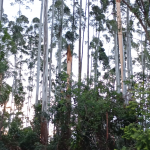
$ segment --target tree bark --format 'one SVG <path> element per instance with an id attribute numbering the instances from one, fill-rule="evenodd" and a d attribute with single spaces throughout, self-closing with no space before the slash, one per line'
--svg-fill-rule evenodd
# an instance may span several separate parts
<path id="1" fill-rule="evenodd" d="M 2 21 L 2 17 L 3 9 L 3 0 L 0 0 L 0 21 Z"/>
<path id="2" fill-rule="evenodd" d="M 63 21 L 64 7 L 63 8 L 64 4 L 63 0 L 62 0 L 61 9 L 61 15 L 60 22 L 59 35 L 59 60 L 58 73 L 59 75 L 61 72 L 61 58 L 62 44 L 62 35 Z"/>
<path id="3" fill-rule="evenodd" d="M 89 79 L 89 16 L 90 18 L 89 13 L 89 0 L 88 1 L 88 41 L 87 45 L 88 43 L 87 48 L 87 83 Z"/>
<path id="4" fill-rule="evenodd" d="M 80 0 L 80 14 L 79 27 L 79 45 L 78 58 L 79 56 L 78 61 L 78 66 L 79 64 L 78 69 L 78 82 L 81 82 L 81 21 L 82 17 L 81 19 L 82 15 L 82 0 Z"/>
<path id="5" fill-rule="evenodd" d="M 53 33 L 54 19 L 54 0 L 53 1 L 53 2 L 52 6 L 53 4 L 52 9 L 52 21 L 51 34 L 51 42 L 50 55 L 49 69 L 49 100 L 50 102 L 51 94 L 51 73 L 52 59 L 52 54 L 53 46 L 52 48 L 53 40 Z"/>
<path id="6" fill-rule="evenodd" d="M 122 29 L 121 17 L 120 4 L 120 0 L 116 0 L 117 11 L 117 15 L 118 27 L 118 36 L 119 44 L 120 56 L 121 68 L 121 72 L 122 86 L 122 91 L 124 97 L 126 93 L 126 87 L 124 83 L 125 79 L 125 66 L 124 57 L 123 44 Z M 127 103 L 125 100 L 125 105 Z"/>
<path id="7" fill-rule="evenodd" d="M 143 28 L 146 34 L 147 39 L 149 42 L 150 45 L 150 38 L 149 33 L 143 21 L 141 20 L 143 19 L 139 17 L 141 16 L 137 16 L 139 15 L 135 12 L 133 10 L 132 6 L 128 4 L 125 0 L 122 0 L 122 1 L 130 10 L 135 16 L 139 21 L 139 22 Z"/>
<path id="8" fill-rule="evenodd" d="M 43 63 L 43 86 L 42 90 L 43 88 L 42 97 L 42 111 L 48 112 L 47 111 L 47 89 L 48 73 L 48 29 L 47 16 L 48 4 L 48 0 L 45 0 L 44 3 L 44 53 L 43 60 L 44 58 Z"/>
<path id="9" fill-rule="evenodd" d="M 117 31 L 114 31 L 114 40 L 115 48 L 114 46 L 115 50 L 115 66 L 116 80 L 116 89 L 119 94 L 120 92 L 120 78 L 119 63 L 119 55 L 118 51 L 117 36 Z M 113 10 L 115 13 L 115 5 L 114 3 Z M 116 22 L 116 18 L 114 13 L 113 17 Z"/>
<path id="10" fill-rule="evenodd" d="M 35 104 L 36 106 L 38 102 L 39 88 L 39 84 L 40 70 L 40 61 L 41 47 L 41 39 L 42 25 L 42 20 L 43 6 L 43 0 L 41 2 L 41 6 L 40 21 L 39 32 L 39 36 L 38 51 L 37 66 L 37 78 L 36 93 L 36 97 Z"/>
<path id="11" fill-rule="evenodd" d="M 44 55 L 43 60 L 44 58 L 43 65 L 43 86 L 42 91 L 43 89 L 42 94 L 42 111 L 46 113 L 47 113 L 47 96 L 48 92 L 47 88 L 48 82 L 47 84 L 48 80 L 48 25 L 47 21 L 48 17 L 47 14 L 48 16 L 48 0 L 45 0 L 44 3 Z M 47 145 L 48 141 L 48 134 L 47 123 L 47 119 L 44 117 L 42 117 L 41 120 L 41 139 L 42 144 Z"/>
<path id="12" fill-rule="evenodd" d="M 109 137 L 109 133 L 108 120 L 108 112 L 106 112 L 106 141 L 107 141 Z"/>
<path id="13" fill-rule="evenodd" d="M 129 79 L 130 77 L 133 73 L 132 72 L 132 64 L 131 49 L 131 38 L 129 26 L 130 22 L 129 17 L 129 9 L 127 6 L 127 63 L 128 75 Z M 130 1 L 131 0 L 128 0 L 128 4 Z"/>
<path id="14" fill-rule="evenodd" d="M 133 80 L 130 80 L 130 79 L 133 74 L 132 67 L 132 63 L 131 48 L 131 42 L 130 27 L 130 20 L 129 9 L 127 6 L 127 45 L 126 43 L 127 47 L 127 63 L 128 77 L 131 82 Z M 129 95 L 127 99 L 127 103 L 128 105 L 128 101 L 131 99 L 131 95 L 129 92 Z M 129 89 L 131 89 L 131 85 L 129 83 L 128 88 Z M 130 0 L 128 0 L 128 3 L 130 3 Z"/>

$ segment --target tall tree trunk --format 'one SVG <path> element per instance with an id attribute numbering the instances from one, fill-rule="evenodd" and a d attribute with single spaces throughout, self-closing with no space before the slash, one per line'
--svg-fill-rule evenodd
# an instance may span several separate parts
<path id="1" fill-rule="evenodd" d="M 79 27 L 79 45 L 78 58 L 79 56 L 78 61 L 78 66 L 79 64 L 78 69 L 78 81 L 81 82 L 81 21 L 82 17 L 81 19 L 82 15 L 82 0 L 80 0 L 80 14 Z"/>
<path id="2" fill-rule="evenodd" d="M 81 61 L 81 73 L 82 71 L 82 66 L 83 56 L 83 52 L 84 42 L 84 38 L 85 28 L 84 26 L 83 33 L 83 37 L 82 44 L 82 48 Z M 85 26 L 86 24 L 86 14 L 87 4 L 87 0 L 86 0 L 85 13 L 85 18 L 84 22 L 85 20 Z"/>
<path id="3" fill-rule="evenodd" d="M 41 2 L 41 6 L 40 21 L 39 32 L 39 36 L 38 51 L 37 66 L 37 76 L 36 91 L 36 97 L 35 104 L 36 106 L 38 102 L 39 88 L 39 84 L 40 70 L 40 61 L 41 47 L 41 39 L 42 25 L 42 20 L 43 6 L 43 0 Z"/>
<path id="4" fill-rule="evenodd" d="M 3 9 L 3 0 L 0 0 L 0 21 L 2 21 L 2 17 Z"/>
<path id="5" fill-rule="evenodd" d="M 98 80 L 97 74 L 98 62 L 97 64 L 98 60 L 98 49 L 99 41 L 96 45 L 95 49 L 94 60 L 93 58 L 94 62 L 94 88 L 98 87 L 97 86 L 97 78 Z M 96 30 L 96 36 L 99 40 L 100 32 L 98 34 Z"/>
<path id="6" fill-rule="evenodd" d="M 89 79 L 89 0 L 88 1 L 88 41 L 87 45 L 88 43 L 87 48 L 87 82 Z"/>
<path id="7" fill-rule="evenodd" d="M 52 59 L 52 54 L 53 46 L 52 48 L 53 42 L 53 33 L 54 19 L 54 0 L 53 0 L 52 5 L 52 21 L 51 34 L 51 43 L 50 52 L 50 56 L 49 69 L 49 100 L 50 102 L 51 94 L 51 73 Z"/>
<path id="8" fill-rule="evenodd" d="M 95 57 L 93 60 L 95 61 L 94 66 L 94 88 L 96 88 L 97 82 L 97 60 L 98 54 L 97 45 L 95 51 L 95 52 L 94 56 L 95 54 L 94 58 Z"/>
<path id="9" fill-rule="evenodd" d="M 69 142 L 71 135 L 70 123 L 71 107 L 71 96 L 69 91 L 70 85 L 71 68 L 72 64 L 72 57 L 70 47 L 70 45 L 68 45 L 67 52 L 67 72 L 68 76 L 67 81 L 67 88 L 68 92 L 66 98 L 66 105 L 65 103 L 66 107 L 65 115 L 64 119 L 65 118 L 64 122 L 65 121 L 64 127 L 65 129 L 63 133 L 61 131 L 62 136 L 62 139 L 64 147 L 67 150 L 69 150 Z M 60 150 L 63 149 L 61 144 L 60 146 Z"/>
<path id="10" fill-rule="evenodd" d="M 115 66 L 116 80 L 116 89 L 119 94 L 120 92 L 120 78 L 119 63 L 119 55 L 118 51 L 117 36 L 117 31 L 114 31 L 114 37 L 115 51 Z M 113 17 L 116 22 L 116 17 L 114 13 Z M 115 13 L 115 5 L 114 3 L 113 10 Z"/>
<path id="11" fill-rule="evenodd" d="M 117 11 L 117 15 L 118 27 L 118 34 L 119 46 L 120 54 L 121 68 L 121 72 L 122 86 L 122 91 L 124 97 L 126 93 L 126 85 L 124 84 L 125 78 L 125 65 L 124 58 L 123 43 L 122 29 L 121 18 L 120 3 L 121 0 L 116 0 Z M 127 104 L 127 101 L 125 101 L 125 104 Z"/>
<path id="12" fill-rule="evenodd" d="M 129 9 L 127 6 L 127 63 L 128 75 L 129 79 L 130 77 L 133 73 L 132 72 L 132 64 L 131 49 L 131 36 L 129 26 L 130 26 L 129 13 Z M 130 3 L 130 0 L 128 0 L 128 3 Z"/>
<path id="13" fill-rule="evenodd" d="M 50 54 L 49 69 L 49 95 L 48 102 L 50 105 L 51 97 L 51 91 L 52 83 L 51 79 L 52 73 L 51 74 L 52 68 L 52 58 L 53 44 L 53 33 L 54 19 L 54 4 L 55 0 L 53 0 L 52 3 L 52 22 L 51 31 L 51 35 L 50 50 Z M 55 129 L 55 123 L 54 125 L 54 131 Z"/>
<path id="14" fill-rule="evenodd" d="M 58 70 L 58 74 L 61 73 L 61 58 L 62 44 L 62 35 L 63 21 L 64 8 L 64 4 L 63 0 L 60 2 L 62 2 L 61 5 L 61 12 L 60 21 L 59 34 L 59 63 Z"/>
<path id="15" fill-rule="evenodd" d="M 42 91 L 43 89 L 42 94 L 42 111 L 46 113 L 47 111 L 47 91 L 48 93 L 47 87 L 48 83 L 47 85 L 48 79 L 48 21 L 47 23 L 48 15 L 48 0 L 45 0 L 44 3 L 44 50 L 43 65 L 43 86 Z M 42 144 L 47 145 L 48 139 L 47 121 L 45 117 L 42 117 L 41 126 L 41 140 Z"/>
<path id="16" fill-rule="evenodd" d="M 131 41 L 130 26 L 130 22 L 129 18 L 130 20 L 129 9 L 127 6 L 127 63 L 128 77 L 131 82 L 133 80 L 130 80 L 131 76 L 132 75 L 133 75 L 132 67 L 132 63 L 131 48 Z M 129 95 L 127 99 L 127 103 L 128 105 L 128 101 L 131 99 L 131 95 L 129 92 Z M 129 89 L 131 89 L 131 85 L 129 83 L 128 88 Z M 130 3 L 130 0 L 128 0 L 128 3 Z"/>
<path id="17" fill-rule="evenodd" d="M 108 112 L 106 112 L 106 141 L 108 141 L 109 136 L 109 132 L 108 119 Z"/>

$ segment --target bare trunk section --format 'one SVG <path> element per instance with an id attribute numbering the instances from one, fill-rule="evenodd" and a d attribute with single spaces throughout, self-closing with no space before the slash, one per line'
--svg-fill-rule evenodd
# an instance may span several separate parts
<path id="1" fill-rule="evenodd" d="M 47 109 L 47 89 L 48 73 L 48 28 L 47 17 L 48 1 L 49 0 L 45 0 L 44 3 L 44 50 L 43 65 L 43 86 L 42 99 L 42 103 L 43 101 L 42 106 L 42 111 L 45 111 L 46 113 Z"/>
<path id="2" fill-rule="evenodd" d="M 106 112 L 106 141 L 107 141 L 109 137 L 109 133 L 108 120 L 108 112 Z"/>
<path id="3" fill-rule="evenodd" d="M 0 21 L 2 21 L 2 17 L 3 9 L 3 0 L 0 0 Z"/>
<path id="4" fill-rule="evenodd" d="M 62 35 L 63 21 L 64 8 L 64 4 L 63 0 L 62 0 L 61 9 L 61 13 L 60 22 L 59 35 L 59 61 L 58 70 L 58 74 L 61 73 L 61 58 L 62 44 Z"/>
<path id="5" fill-rule="evenodd" d="M 36 106 L 38 102 L 39 88 L 39 84 L 40 70 L 40 61 L 41 47 L 41 39 L 42 25 L 42 20 L 43 6 L 43 0 L 41 2 L 41 8 L 40 21 L 39 32 L 39 36 L 38 51 L 37 66 L 37 78 L 36 93 L 36 97 L 35 104 Z"/>
<path id="6" fill-rule="evenodd" d="M 65 123 L 66 129 L 66 134 L 65 138 L 67 142 L 66 145 L 67 143 L 67 149 L 69 149 L 69 147 L 68 142 L 71 136 L 70 123 L 71 108 L 71 96 L 69 91 L 68 90 L 68 94 L 66 98 L 66 102 L 67 110 L 65 115 L 66 115 Z M 70 87 L 70 83 L 71 73 L 72 60 L 72 57 L 70 48 L 70 44 L 67 49 L 67 72 L 68 76 L 67 81 L 67 91 Z"/>
<path id="7" fill-rule="evenodd" d="M 61 132 L 60 137 L 61 139 L 59 143 L 58 144 L 58 150 L 69 150 L 69 146 L 70 146 L 69 142 L 71 135 L 70 123 L 71 107 L 71 101 L 70 88 L 71 84 L 70 86 L 71 71 L 72 61 L 72 57 L 70 47 L 70 45 L 68 45 L 67 52 L 67 72 L 68 76 L 67 81 L 67 91 L 65 104 L 66 110 L 61 114 L 64 115 L 63 120 L 61 122 Z"/>
<path id="8" fill-rule="evenodd" d="M 94 62 L 95 60 L 94 67 L 94 88 L 96 88 L 97 84 L 97 60 L 98 54 L 97 45 L 95 51 L 95 57 L 94 55 L 95 59 Z"/>
<path id="9" fill-rule="evenodd" d="M 42 111 L 46 113 L 47 113 L 47 92 L 48 92 L 47 88 L 48 82 L 47 84 L 48 80 L 48 21 L 47 23 L 48 15 L 48 0 L 45 0 L 44 3 L 44 49 L 43 66 L 43 86 L 42 91 L 43 89 L 42 94 Z M 47 123 L 47 119 L 43 117 L 41 119 L 41 143 L 45 145 L 47 145 L 48 141 L 48 134 Z"/>
<path id="10" fill-rule="evenodd" d="M 131 82 L 133 80 L 130 80 L 130 79 L 133 74 L 132 67 L 132 63 L 131 48 L 131 40 L 130 29 L 129 25 L 130 27 L 130 22 L 129 17 L 130 17 L 129 13 L 129 9 L 127 6 L 127 63 L 128 77 Z M 130 100 L 131 96 L 131 95 L 130 93 L 129 96 L 127 100 L 127 105 L 129 100 Z M 128 89 L 131 89 L 131 85 L 128 85 Z M 130 0 L 128 0 L 128 3 L 130 3 Z"/>
<path id="11" fill-rule="evenodd" d="M 67 52 L 67 74 L 69 75 L 67 79 L 67 90 L 70 86 L 70 79 L 71 71 L 72 57 L 70 47 L 70 45 L 68 45 Z"/>
<path id="12" fill-rule="evenodd" d="M 117 36 L 117 31 L 114 31 L 114 37 L 115 51 L 115 66 L 116 80 L 116 89 L 119 94 L 120 92 L 120 78 L 119 63 L 119 55 L 118 51 Z M 116 22 L 116 18 L 114 13 L 113 17 Z M 115 13 L 115 3 L 113 8 L 114 10 Z"/>
<path id="13" fill-rule="evenodd" d="M 132 74 L 133 75 L 132 68 L 132 64 L 131 49 L 131 39 L 129 26 L 130 22 L 129 17 L 129 9 L 127 6 L 127 62 L 128 76 L 129 78 Z M 130 3 L 130 0 L 128 0 L 128 3 Z"/>
<path id="14" fill-rule="evenodd" d="M 88 43 L 87 50 L 87 82 L 89 79 L 89 0 L 88 1 L 88 41 L 87 45 Z"/>
<path id="15" fill-rule="evenodd" d="M 50 102 L 51 94 L 51 74 L 52 60 L 52 54 L 53 46 L 52 48 L 53 42 L 53 33 L 54 19 L 54 0 L 53 1 L 53 2 L 52 6 L 53 4 L 52 9 L 52 21 L 51 34 L 51 43 L 50 52 L 50 56 L 49 69 L 49 100 Z"/>
<path id="16" fill-rule="evenodd" d="M 118 27 L 118 35 L 119 45 L 120 55 L 121 69 L 121 73 L 122 87 L 122 91 L 124 97 L 126 93 L 126 87 L 124 83 L 125 79 L 125 65 L 124 58 L 123 43 L 122 30 L 121 17 L 120 4 L 121 0 L 116 0 L 117 11 L 117 15 Z M 127 104 L 126 100 L 125 103 L 126 104 Z"/>
<path id="17" fill-rule="evenodd" d="M 78 66 L 79 64 L 78 69 L 78 82 L 81 82 L 81 21 L 82 17 L 81 19 L 82 15 L 81 17 L 82 13 L 82 0 L 80 0 L 80 14 L 79 27 L 79 45 L 78 58 L 79 56 L 78 61 Z"/>
<path id="18" fill-rule="evenodd" d="M 82 71 L 82 66 L 83 56 L 83 52 L 84 42 L 84 38 L 85 28 L 84 26 L 83 32 L 83 36 L 82 45 L 82 49 L 81 62 L 81 73 Z M 86 24 L 86 14 L 87 4 L 87 0 L 86 0 L 85 13 L 85 18 L 84 22 L 85 20 L 85 26 Z"/>
<path id="19" fill-rule="evenodd" d="M 52 22 L 51 31 L 51 35 L 50 50 L 50 54 L 49 69 L 49 93 L 48 104 L 50 104 L 51 96 L 51 91 L 52 83 L 51 79 L 52 73 L 51 72 L 52 68 L 51 70 L 52 66 L 52 59 L 53 45 L 53 33 L 54 19 L 54 4 L 55 0 L 53 0 L 52 3 Z M 54 125 L 54 133 L 55 131 L 55 123 Z"/>

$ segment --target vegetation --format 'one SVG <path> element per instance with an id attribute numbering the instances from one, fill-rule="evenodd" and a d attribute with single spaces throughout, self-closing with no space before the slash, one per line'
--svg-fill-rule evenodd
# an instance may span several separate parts
<path id="1" fill-rule="evenodd" d="M 7 15 L 0 11 L 0 114 L 0 150 L 150 150 L 150 84 L 149 80 L 150 62 L 150 51 L 149 47 L 150 41 L 150 35 L 149 31 L 150 27 L 150 1 L 137 0 L 133 2 L 123 0 L 119 2 L 107 0 L 88 1 L 69 1 L 59 0 L 55 1 L 41 0 L 41 13 L 29 22 L 30 16 L 26 16 L 21 12 L 20 7 L 25 7 L 31 9 L 34 4 L 34 0 L 11 0 L 11 4 L 15 6 L 19 5 L 19 10 L 14 21 L 9 20 Z M 4 8 L 1 0 L 0 8 Z M 11 85 L 9 81 L 14 81 Z"/>

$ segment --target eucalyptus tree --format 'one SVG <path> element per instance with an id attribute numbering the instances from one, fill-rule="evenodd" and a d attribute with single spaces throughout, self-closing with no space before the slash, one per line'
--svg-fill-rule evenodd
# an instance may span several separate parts
<path id="1" fill-rule="evenodd" d="M 3 0 L 0 0 L 0 21 L 2 21 L 3 8 Z"/>
<path id="2" fill-rule="evenodd" d="M 82 17 L 81 19 L 82 15 L 82 0 L 80 0 L 80 7 L 79 12 L 80 16 L 79 23 L 79 44 L 78 57 L 78 81 L 81 82 L 81 60 L 82 62 L 81 57 L 81 21 Z"/>
<path id="3" fill-rule="evenodd" d="M 120 0 L 118 1 L 116 1 L 117 12 L 117 16 L 118 30 L 118 37 L 119 47 L 120 55 L 121 69 L 121 73 L 122 87 L 122 91 L 124 97 L 126 94 L 126 86 L 124 82 L 126 80 L 125 65 L 124 50 L 123 40 L 122 29 L 121 14 L 120 4 Z M 125 104 L 128 104 L 128 100 L 127 101 L 126 99 Z"/>
<path id="4" fill-rule="evenodd" d="M 37 56 L 36 58 L 38 46 L 38 36 L 39 36 L 37 32 L 39 27 L 39 20 L 38 18 L 34 18 L 32 21 L 32 23 L 26 30 L 26 42 L 27 40 L 26 48 L 28 49 L 28 53 L 29 57 L 27 58 L 26 58 L 29 71 L 27 72 L 28 76 L 28 84 L 27 88 L 28 92 L 28 101 L 27 105 L 28 103 L 27 110 L 27 117 L 29 117 L 28 113 L 30 113 L 31 105 L 31 101 L 33 92 L 34 84 L 33 84 L 35 73 L 35 69 L 34 71 L 36 60 L 37 62 Z"/>
<path id="5" fill-rule="evenodd" d="M 52 3 L 52 16 L 51 21 L 52 19 L 51 23 L 52 21 L 51 28 L 51 34 L 50 49 L 50 54 L 49 69 L 49 102 L 51 98 L 51 93 L 52 91 L 51 92 L 52 87 L 52 83 L 51 79 L 52 73 L 52 56 L 53 52 L 52 54 L 53 48 L 53 39 L 54 33 L 53 35 L 54 23 L 54 8 L 55 10 L 54 6 L 54 2 L 56 1 L 53 0 Z"/>
<path id="6" fill-rule="evenodd" d="M 87 3 L 88 7 L 88 36 L 87 49 L 87 81 L 89 78 L 89 22 L 90 18 L 89 11 L 90 1 L 88 0 L 88 5 Z"/>
<path id="7" fill-rule="evenodd" d="M 91 43 L 89 44 L 95 49 L 94 58 L 94 65 L 93 63 L 94 69 L 94 77 L 95 75 L 94 83 L 95 87 L 96 87 L 98 76 L 97 76 L 99 73 L 97 69 L 98 69 L 98 55 L 99 47 L 103 46 L 102 45 L 102 43 L 100 39 L 99 40 L 100 36 L 100 32 L 101 34 L 105 29 L 104 30 L 104 25 L 106 21 L 105 22 L 105 17 L 103 8 L 96 5 L 92 5 L 92 10 L 90 12 L 91 20 L 91 24 L 94 28 L 95 27 L 96 32 L 96 36 L 94 37 L 93 38 Z M 94 46 L 91 45 L 95 44 L 94 45 Z"/>
<path id="8" fill-rule="evenodd" d="M 42 85 L 43 83 L 42 92 L 42 112 L 47 113 L 47 101 L 48 87 L 47 89 L 48 85 L 48 0 L 45 0 L 44 3 L 44 48 L 43 65 L 43 81 Z M 48 133 L 47 124 L 47 120 L 43 115 L 42 119 L 41 130 L 41 142 L 45 145 L 47 145 L 48 139 Z"/>
<path id="9" fill-rule="evenodd" d="M 6 127 L 6 122 L 10 123 L 9 122 L 9 118 L 7 114 L 6 116 L 6 107 L 7 103 L 9 100 L 9 95 L 12 89 L 11 88 L 6 82 L 5 80 L 1 80 L 3 79 L 7 79 L 10 75 L 10 67 L 11 63 L 9 61 L 8 57 L 8 53 L 12 55 L 14 51 L 15 46 L 13 41 L 9 33 L 8 34 L 8 29 L 5 27 L 0 23 L 0 75 L 1 73 L 0 80 L 0 103 L 1 107 L 0 120 L 0 131 L 1 129 L 0 138 L 1 141 L 2 137 L 3 132 L 4 134 L 4 130 L 7 126 Z"/>
<path id="10" fill-rule="evenodd" d="M 99 38 L 96 37 L 93 37 L 92 41 L 90 43 L 90 48 L 92 48 L 96 51 L 92 54 L 93 56 L 93 64 L 95 72 L 94 73 L 94 83 L 95 87 L 96 87 L 98 80 L 98 76 L 99 78 L 100 73 L 98 69 L 98 59 L 101 63 L 102 61 L 103 66 L 103 70 L 104 70 L 109 67 L 109 60 L 105 52 L 105 48 L 104 50 L 102 42 Z"/>
<path id="11" fill-rule="evenodd" d="M 132 64 L 131 47 L 131 40 L 130 25 L 130 16 L 129 9 L 127 6 L 127 62 L 128 76 L 129 78 L 133 75 Z M 128 3 L 130 3 L 130 0 L 128 0 Z"/>
<path id="12" fill-rule="evenodd" d="M 14 52 L 14 59 L 15 57 L 14 64 L 14 81 L 13 94 L 15 103 L 17 104 L 20 111 L 24 100 L 24 94 L 25 94 L 23 90 L 22 80 L 21 75 L 22 77 L 22 67 L 21 67 L 24 60 L 22 60 L 22 53 L 26 53 L 27 55 L 26 48 L 24 46 L 26 42 L 25 41 L 26 35 L 25 37 L 24 31 L 29 21 L 28 20 L 25 16 L 21 15 L 20 17 L 16 19 L 16 22 L 10 21 L 8 25 L 10 34 L 12 38 L 14 43 L 15 43 L 16 48 Z M 18 75 L 19 73 L 19 77 L 18 79 Z M 20 55 L 19 56 L 19 57 L 16 56 Z M 19 67 L 19 72 L 18 70 Z"/>
<path id="13" fill-rule="evenodd" d="M 114 27 L 114 42 L 115 54 L 114 52 L 115 56 L 115 66 L 116 80 L 116 88 L 118 93 L 120 93 L 120 78 L 119 63 L 119 55 L 118 48 L 118 44 L 117 40 L 118 42 L 117 35 L 117 29 L 116 31 Z M 116 16 L 114 12 L 113 17 L 113 18 L 115 22 L 115 27 L 117 27 Z M 116 12 L 115 9 L 116 7 L 114 6 L 116 6 L 114 1 L 113 6 L 113 11 Z"/>
<path id="14" fill-rule="evenodd" d="M 59 44 L 59 61 L 58 70 L 58 74 L 62 73 L 61 72 L 61 59 L 62 45 L 62 35 L 63 27 L 63 23 L 64 9 L 64 0 L 61 0 L 61 4 L 60 13 L 60 18 L 59 31 L 59 42 L 58 40 Z"/>
<path id="15" fill-rule="evenodd" d="M 85 11 L 83 16 L 83 18 L 85 14 L 84 22 L 82 23 L 83 29 L 83 34 L 82 43 L 82 47 L 81 60 L 81 73 L 82 71 L 82 64 L 83 60 L 84 50 L 83 51 L 85 41 L 84 37 L 85 33 L 86 21 L 88 19 L 86 19 L 87 5 L 87 0 L 86 0 L 85 7 Z"/>
<path id="16" fill-rule="evenodd" d="M 149 41 L 149 45 L 150 43 L 150 41 L 149 30 L 146 26 L 150 27 L 149 12 L 149 8 L 150 8 L 149 6 L 150 4 L 148 0 L 146 0 L 138 1 L 140 0 L 133 2 L 133 4 L 130 3 L 130 1 L 122 0 L 122 1 L 129 9 L 134 15 L 137 19 L 141 25 L 145 32 L 147 40 Z"/>
<path id="17" fill-rule="evenodd" d="M 38 102 L 39 88 L 39 84 L 40 70 L 40 61 L 41 47 L 41 39 L 42 25 L 42 20 L 43 6 L 43 0 L 41 2 L 41 9 L 40 16 L 40 20 L 39 25 L 40 23 L 39 28 L 39 38 L 38 49 L 37 64 L 37 74 L 36 89 L 36 97 L 35 104 L 39 103 Z"/>

